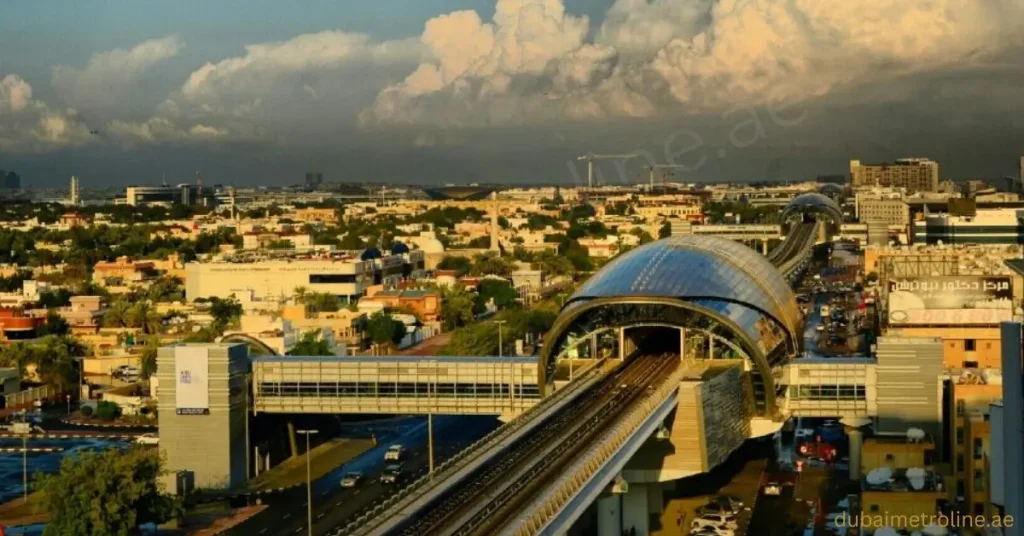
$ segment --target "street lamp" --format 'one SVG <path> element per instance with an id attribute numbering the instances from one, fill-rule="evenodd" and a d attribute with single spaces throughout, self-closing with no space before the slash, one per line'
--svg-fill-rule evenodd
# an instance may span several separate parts
<path id="1" fill-rule="evenodd" d="M 308 532 L 309 536 L 313 536 L 312 509 L 311 476 L 310 469 L 310 436 L 318 433 L 318 430 L 296 430 L 297 433 L 302 434 L 306 436 L 306 454 L 307 476 L 307 512 Z"/>
<path id="2" fill-rule="evenodd" d="M 496 320 L 495 322 L 498 326 L 498 336 L 499 348 L 498 346 L 499 353 L 499 357 L 503 357 L 502 338 L 502 326 L 508 321 L 502 320 Z"/>

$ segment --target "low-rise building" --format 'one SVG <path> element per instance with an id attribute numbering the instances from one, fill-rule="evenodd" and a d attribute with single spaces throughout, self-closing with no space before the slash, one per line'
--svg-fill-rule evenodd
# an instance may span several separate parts
<path id="1" fill-rule="evenodd" d="M 921 530 L 932 523 L 936 514 L 948 506 L 949 490 L 942 475 L 936 471 L 936 447 L 929 436 L 906 436 L 876 436 L 863 442 L 861 465 L 864 476 L 861 487 L 861 503 L 860 522 L 863 534 L 872 534 L 878 529 L 886 526 L 899 530 Z"/>

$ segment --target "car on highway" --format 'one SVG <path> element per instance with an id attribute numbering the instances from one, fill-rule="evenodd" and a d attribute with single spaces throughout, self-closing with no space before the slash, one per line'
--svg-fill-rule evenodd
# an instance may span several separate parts
<path id="1" fill-rule="evenodd" d="M 383 484 L 395 484 L 399 482 L 403 479 L 404 475 L 401 464 L 390 464 L 386 466 L 385 465 L 383 473 L 380 478 L 380 482 Z"/>
<path id="2" fill-rule="evenodd" d="M 345 474 L 340 483 L 341 488 L 354 488 L 362 482 L 363 478 L 363 474 L 360 472 L 350 472 Z"/>
<path id="3" fill-rule="evenodd" d="M 691 530 L 690 536 L 735 536 L 735 530 L 724 527 L 716 527 L 714 526 L 707 525 Z"/>
<path id="4" fill-rule="evenodd" d="M 398 444 L 394 445 L 391 445 L 387 450 L 384 455 L 384 461 L 401 461 L 405 453 L 405 449 L 403 445 Z"/>
<path id="5" fill-rule="evenodd" d="M 135 443 L 145 445 L 155 445 L 159 444 L 159 436 L 154 433 L 146 433 L 139 436 L 135 438 Z"/>
<path id="6" fill-rule="evenodd" d="M 719 514 L 704 514 L 694 519 L 691 525 L 691 529 L 700 529 L 707 526 L 714 527 L 720 527 L 732 530 L 736 530 L 738 526 L 732 515 Z"/>
<path id="7" fill-rule="evenodd" d="M 762 488 L 762 494 L 768 496 L 780 496 L 782 492 L 782 485 L 777 482 L 767 482 Z"/>

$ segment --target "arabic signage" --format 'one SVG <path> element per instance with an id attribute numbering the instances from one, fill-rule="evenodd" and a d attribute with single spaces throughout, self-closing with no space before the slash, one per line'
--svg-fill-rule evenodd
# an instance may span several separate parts
<path id="1" fill-rule="evenodd" d="M 184 347 L 176 348 L 175 362 L 176 386 L 175 394 L 176 402 L 176 415 L 209 415 L 208 362 L 207 347 Z"/>
<path id="2" fill-rule="evenodd" d="M 890 325 L 962 325 L 997 324 L 1003 321 L 1012 320 L 1012 300 L 1013 296 L 1011 278 L 1004 276 L 942 276 L 934 277 L 897 278 L 888 281 L 888 320 Z"/>

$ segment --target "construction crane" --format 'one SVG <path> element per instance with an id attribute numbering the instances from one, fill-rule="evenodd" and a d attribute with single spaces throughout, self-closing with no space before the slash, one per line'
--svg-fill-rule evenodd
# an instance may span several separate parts
<path id="1" fill-rule="evenodd" d="M 629 159 L 634 158 L 639 155 L 632 154 L 620 155 L 602 155 L 588 154 L 577 158 L 578 161 L 586 161 L 588 164 L 588 188 L 593 188 L 594 184 L 594 160 L 611 159 Z"/>
<path id="2" fill-rule="evenodd" d="M 654 192 L 655 174 L 655 170 L 660 169 L 671 169 L 675 168 L 686 167 L 682 165 L 650 165 L 644 167 L 649 171 L 650 187 L 650 191 Z"/>

